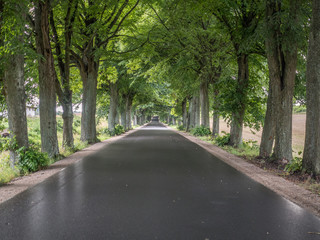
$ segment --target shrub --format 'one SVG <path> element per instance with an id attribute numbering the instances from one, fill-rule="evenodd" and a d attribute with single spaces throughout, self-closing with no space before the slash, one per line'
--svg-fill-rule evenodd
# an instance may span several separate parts
<path id="1" fill-rule="evenodd" d="M 191 130 L 191 134 L 195 136 L 207 136 L 211 134 L 210 128 L 205 127 L 203 126 L 199 126 L 201 127 L 197 127 Z"/>
<path id="2" fill-rule="evenodd" d="M 225 134 L 223 135 L 219 135 L 215 138 L 215 142 L 217 145 L 221 147 L 227 145 L 229 143 L 230 139 L 230 134 L 225 132 L 221 132 Z"/>
<path id="3" fill-rule="evenodd" d="M 180 125 L 176 128 L 180 131 L 184 131 L 185 129 L 183 125 Z"/>
<path id="4" fill-rule="evenodd" d="M 302 158 L 300 157 L 294 157 L 292 161 L 288 163 L 285 167 L 285 171 L 286 171 L 292 174 L 296 172 L 301 172 L 302 170 Z"/>
<path id="5" fill-rule="evenodd" d="M 49 159 L 47 155 L 38 151 L 37 149 L 31 148 L 25 149 L 27 148 L 23 147 L 17 150 L 18 158 L 18 167 L 22 170 L 20 171 L 24 173 L 33 172 L 37 171 L 43 167 L 47 166 L 49 163 Z"/>
<path id="6" fill-rule="evenodd" d="M 121 125 L 117 124 L 114 129 L 115 130 L 111 131 L 110 130 L 106 128 L 107 129 L 102 130 L 103 133 L 106 133 L 110 135 L 111 136 L 121 135 L 121 134 L 125 133 L 124 127 Z"/>
<path id="7" fill-rule="evenodd" d="M 293 106 L 293 113 L 305 113 L 306 111 L 306 106 L 304 105 L 300 105 L 298 106 Z"/>
<path id="8" fill-rule="evenodd" d="M 75 119 L 73 122 L 74 127 L 80 127 L 81 125 L 81 120 L 79 119 Z"/>

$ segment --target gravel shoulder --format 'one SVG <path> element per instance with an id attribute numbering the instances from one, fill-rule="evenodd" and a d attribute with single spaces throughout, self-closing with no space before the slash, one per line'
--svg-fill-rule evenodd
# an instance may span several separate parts
<path id="1" fill-rule="evenodd" d="M 227 152 L 214 145 L 201 140 L 187 133 L 178 131 L 174 129 L 172 129 L 181 135 L 205 149 L 213 155 L 257 182 L 258 182 L 290 201 L 320 217 L 320 196 L 313 193 L 269 171 L 264 170 L 252 164 L 247 162 L 243 159 Z"/>
<path id="2" fill-rule="evenodd" d="M 97 143 L 86 148 L 71 155 L 70 156 L 58 161 L 44 169 L 34 173 L 24 176 L 19 177 L 14 179 L 10 182 L 1 186 L 0 187 L 0 204 L 12 198 L 22 192 L 40 183 L 67 167 L 67 166 L 82 160 L 83 159 L 94 152 L 106 146 L 106 145 L 116 141 L 136 131 L 142 127 L 139 127 L 126 133 L 119 136 L 116 136 L 101 142 Z"/>

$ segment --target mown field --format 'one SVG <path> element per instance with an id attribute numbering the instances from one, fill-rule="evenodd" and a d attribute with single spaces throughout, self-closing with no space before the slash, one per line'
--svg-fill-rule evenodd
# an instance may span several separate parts
<path id="1" fill-rule="evenodd" d="M 306 113 L 300 113 L 298 114 L 293 114 L 292 124 L 293 124 L 292 136 L 293 152 L 294 156 L 297 156 L 299 152 L 303 151 L 304 145 L 306 117 Z M 247 127 L 244 127 L 243 134 L 243 139 L 247 141 L 253 141 L 257 144 L 259 145 L 260 143 L 262 131 L 256 131 L 251 129 Z M 221 120 L 220 121 L 220 135 L 224 132 L 229 133 L 230 129 L 228 125 L 225 121 Z"/>

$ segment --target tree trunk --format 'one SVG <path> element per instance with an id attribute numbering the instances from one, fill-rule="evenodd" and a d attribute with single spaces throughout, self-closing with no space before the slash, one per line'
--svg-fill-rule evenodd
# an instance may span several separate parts
<path id="1" fill-rule="evenodd" d="M 230 140 L 229 145 L 236 147 L 238 147 L 242 142 L 242 134 L 244 117 L 245 113 L 246 103 L 246 99 L 249 77 L 249 72 L 248 55 L 243 53 L 242 53 L 237 57 L 238 73 L 237 93 L 238 104 L 237 108 L 232 115 L 232 119 L 230 133 Z"/>
<path id="2" fill-rule="evenodd" d="M 273 101 L 274 101 L 272 81 L 270 79 L 269 84 L 269 90 L 267 104 L 267 109 L 264 124 L 263 129 L 260 146 L 259 156 L 263 158 L 270 157 L 272 153 L 272 151 L 275 135 L 275 113 L 273 113 L 275 107 Z"/>
<path id="3" fill-rule="evenodd" d="M 183 117 L 182 123 L 183 121 L 183 127 L 186 128 L 187 128 L 187 114 L 188 116 L 187 109 L 187 99 L 185 98 L 182 102 L 182 119 Z"/>
<path id="4" fill-rule="evenodd" d="M 67 98 L 70 100 L 68 102 L 66 101 L 62 103 L 63 112 L 62 116 L 63 120 L 63 147 L 68 147 L 72 148 L 74 147 L 73 128 L 73 115 L 72 98 L 72 94 L 71 97 Z"/>
<path id="5" fill-rule="evenodd" d="M 212 131 L 212 135 L 214 138 L 218 136 L 219 134 L 219 128 L 220 130 L 219 122 L 220 116 L 218 112 L 216 111 L 214 111 L 213 114 L 213 118 Z"/>
<path id="6" fill-rule="evenodd" d="M 200 127 L 200 98 L 201 97 L 197 96 L 194 98 L 194 102 L 195 116 L 195 127 Z"/>
<path id="7" fill-rule="evenodd" d="M 53 56 L 50 43 L 49 30 L 49 24 L 48 20 L 50 7 L 50 0 L 43 1 L 38 1 L 36 6 L 35 17 L 36 45 L 39 56 L 39 62 L 38 66 L 39 74 L 39 91 L 40 113 L 41 144 L 42 151 L 48 153 L 49 157 L 56 158 L 59 154 L 58 142 L 57 138 L 56 115 L 56 93 L 55 84 L 56 79 Z"/>
<path id="8" fill-rule="evenodd" d="M 131 115 L 132 107 L 132 103 L 133 99 L 132 96 L 128 95 L 126 98 L 126 110 L 125 108 L 126 116 L 126 129 L 128 130 L 132 129 Z"/>
<path id="9" fill-rule="evenodd" d="M 110 83 L 110 106 L 108 118 L 108 127 L 109 131 L 114 131 L 115 126 L 118 102 L 118 92 L 117 83 Z"/>
<path id="10" fill-rule="evenodd" d="M 174 117 L 172 115 L 172 125 L 176 125 L 176 122 Z"/>
<path id="11" fill-rule="evenodd" d="M 292 161 L 292 119 L 293 97 L 297 60 L 297 45 L 296 41 L 290 41 L 290 46 L 286 45 L 284 49 L 281 42 L 286 36 L 292 36 L 294 33 L 291 27 L 285 28 L 286 32 L 282 33 L 279 19 L 277 19 L 281 10 L 281 3 L 269 0 L 267 0 L 266 13 L 267 32 L 266 43 L 269 73 L 272 88 L 271 89 L 274 100 L 274 104 L 271 104 L 274 108 L 271 113 L 275 115 L 275 120 L 276 125 L 275 130 L 275 142 L 274 153 L 273 155 L 276 160 L 284 160 Z M 293 19 L 292 24 L 294 25 L 297 18 L 297 10 L 300 5 L 298 0 L 290 1 L 289 12 L 290 18 Z"/>
<path id="12" fill-rule="evenodd" d="M 303 167 L 309 172 L 315 174 L 320 174 L 320 105 L 320 71 L 319 73 L 320 65 L 320 50 L 319 46 L 320 42 L 320 2 L 317 0 L 313 0 L 312 10 L 313 10 L 312 16 L 311 31 L 309 41 L 309 45 L 307 61 L 307 70 L 306 74 L 307 82 L 307 113 L 306 128 L 305 145 L 303 157 Z"/>
<path id="13" fill-rule="evenodd" d="M 122 109 L 121 112 L 121 124 L 123 127 L 125 131 L 127 131 L 126 122 L 126 113 L 125 109 Z"/>
<path id="14" fill-rule="evenodd" d="M 115 119 L 115 125 L 120 125 L 120 120 L 119 107 L 117 107 L 117 109 Z"/>
<path id="15" fill-rule="evenodd" d="M 213 102 L 214 106 L 213 117 L 212 134 L 213 138 L 214 138 L 219 135 L 219 120 L 220 116 L 219 111 L 219 101 L 218 99 L 219 91 L 216 89 L 214 92 Z"/>
<path id="16" fill-rule="evenodd" d="M 187 131 L 189 131 L 195 127 L 195 116 L 194 101 L 194 97 L 192 97 L 189 101 L 189 105 L 188 120 Z"/>
<path id="17" fill-rule="evenodd" d="M 133 119 L 133 125 L 135 126 L 139 125 L 137 124 L 138 120 L 137 122 L 137 116 L 135 112 Z"/>
<path id="18" fill-rule="evenodd" d="M 82 108 L 81 125 L 81 141 L 90 143 L 94 143 L 98 141 L 96 134 L 96 106 L 97 84 L 97 79 L 98 75 L 99 63 L 94 60 L 91 56 L 90 58 L 86 58 L 87 61 L 84 61 L 84 66 L 82 66 L 80 70 L 83 86 Z"/>
<path id="19" fill-rule="evenodd" d="M 63 109 L 63 136 L 62 147 L 74 148 L 73 127 L 73 119 L 72 96 L 72 92 L 70 84 L 70 53 L 72 36 L 73 24 L 75 20 L 77 9 L 77 5 L 73 10 L 73 0 L 68 1 L 67 13 L 64 19 L 64 55 L 63 53 L 61 43 L 55 23 L 53 9 L 50 10 L 50 21 L 51 29 L 53 36 L 52 38 L 55 44 L 56 55 L 56 59 L 60 74 L 60 81 L 56 77 L 56 92 L 58 96 L 58 99 Z"/>
<path id="20" fill-rule="evenodd" d="M 5 70 L 4 83 L 4 87 L 6 95 L 6 100 L 8 111 L 8 118 L 10 134 L 10 138 L 15 138 L 17 143 L 17 148 L 28 147 L 28 131 L 27 127 L 26 106 L 26 97 L 24 83 L 24 58 L 23 54 L 16 54 L 8 57 Z M 16 149 L 12 149 L 10 152 L 10 164 L 13 169 L 18 159 L 17 158 Z"/>
<path id="21" fill-rule="evenodd" d="M 211 127 L 210 126 L 209 113 L 209 105 L 208 88 L 208 83 L 205 81 L 203 81 L 200 86 L 200 97 L 201 115 L 201 125 L 207 128 Z"/>

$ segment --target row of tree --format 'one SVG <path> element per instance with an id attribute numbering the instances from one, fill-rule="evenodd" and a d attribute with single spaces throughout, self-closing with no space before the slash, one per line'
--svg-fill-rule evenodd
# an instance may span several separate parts
<path id="1" fill-rule="evenodd" d="M 263 131 L 260 148 L 261 157 L 292 161 L 292 114 L 293 102 L 305 94 L 306 84 L 307 120 L 306 143 L 303 160 L 304 167 L 310 172 L 320 174 L 319 95 L 319 53 L 316 46 L 319 41 L 319 2 L 304 0 L 216 0 L 196 1 L 108 0 L 71 0 L 63 1 L 41 0 L 27 1 L 1 0 L 0 4 L 1 24 L 2 81 L 5 91 L 10 129 L 19 147 L 28 146 L 27 127 L 25 107 L 30 91 L 35 88 L 39 90 L 42 151 L 55 158 L 59 153 L 56 126 L 56 101 L 63 107 L 63 146 L 73 147 L 73 134 L 72 127 L 74 98 L 82 102 L 81 140 L 90 143 L 97 142 L 96 124 L 97 106 L 98 113 L 108 117 L 108 127 L 111 132 L 120 119 L 126 129 L 130 129 L 132 118 L 141 123 L 146 121 L 146 115 L 155 113 L 162 116 L 180 118 L 186 130 L 199 126 L 210 127 L 209 114 L 213 109 L 213 137 L 219 133 L 219 117 L 226 119 L 231 125 L 229 144 L 237 148 L 242 143 L 242 130 L 244 125 L 257 128 L 263 123 Z"/>
<path id="2" fill-rule="evenodd" d="M 158 58 L 156 69 L 163 68 L 163 77 L 168 79 L 177 96 L 178 110 L 183 118 L 183 123 L 186 129 L 199 125 L 209 127 L 209 102 L 214 110 L 213 131 L 214 136 L 220 131 L 218 123 L 219 115 L 228 120 L 231 126 L 229 144 L 236 147 L 241 144 L 243 125 L 256 126 L 263 123 L 263 131 L 260 148 L 260 156 L 279 161 L 292 161 L 292 111 L 294 101 L 301 97 L 301 91 L 306 85 L 307 120 L 306 145 L 303 158 L 303 166 L 308 171 L 318 174 L 320 170 L 319 147 L 319 132 L 317 128 L 319 119 L 318 95 L 320 90 L 318 85 L 319 77 L 316 72 L 319 56 L 315 46 L 317 42 L 319 22 L 317 16 L 319 2 L 313 1 L 295 0 L 291 1 L 263 0 L 258 1 L 248 0 L 238 1 L 234 0 L 220 1 L 209 0 L 195 3 L 191 1 L 178 2 L 174 1 L 160 1 L 150 7 L 154 21 L 152 27 L 151 40 Z M 154 77 L 158 78 L 160 73 L 155 73 Z"/>
<path id="3" fill-rule="evenodd" d="M 59 155 L 59 149 L 57 137 L 56 109 L 57 99 L 63 110 L 63 147 L 72 148 L 74 143 L 73 134 L 73 91 L 79 91 L 78 79 L 81 78 L 81 100 L 82 106 L 81 129 L 81 141 L 92 143 L 97 142 L 96 123 L 97 89 L 99 78 L 103 78 L 99 72 L 107 71 L 108 67 L 111 63 L 111 58 L 120 47 L 119 42 L 121 37 L 125 39 L 131 36 L 124 36 L 133 31 L 134 25 L 141 13 L 138 9 L 139 0 L 133 1 L 126 0 L 112 1 L 73 0 L 63 1 L 42 0 L 28 1 L 5 0 L 0 2 L 1 22 L 1 34 L 2 76 L 1 81 L 3 85 L 8 113 L 9 126 L 12 136 L 16 139 L 17 148 L 28 147 L 28 138 L 26 112 L 26 102 L 29 98 L 30 91 L 25 88 L 37 89 L 38 93 L 40 113 L 41 143 L 41 150 L 54 158 Z M 135 93 L 127 92 L 122 96 L 126 104 L 126 108 L 131 109 L 132 99 Z M 126 78 L 122 70 L 118 69 L 119 79 Z M 112 93 L 114 83 L 108 81 Z M 137 9 L 134 16 L 132 12 Z M 126 124 L 129 129 L 130 124 Z M 121 64 L 117 65 L 121 68 Z"/>

